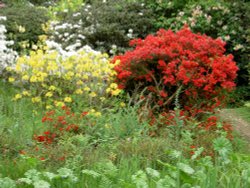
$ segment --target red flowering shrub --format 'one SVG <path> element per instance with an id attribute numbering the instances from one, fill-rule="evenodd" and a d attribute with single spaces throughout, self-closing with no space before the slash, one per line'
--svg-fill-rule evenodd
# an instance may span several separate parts
<path id="1" fill-rule="evenodd" d="M 47 144 L 51 144 L 56 141 L 57 138 L 61 137 L 64 133 L 65 132 L 78 132 L 79 128 L 79 125 L 74 124 L 78 122 L 82 119 L 82 118 L 88 114 L 88 112 L 84 112 L 81 114 L 76 114 L 70 111 L 72 110 L 64 105 L 61 110 L 63 111 L 57 111 L 57 112 L 54 110 L 47 112 L 46 113 L 42 119 L 42 123 L 43 123 L 49 126 L 49 129 L 42 134 L 40 135 L 34 135 L 34 140 L 38 141 L 39 142 Z"/>
<path id="2" fill-rule="evenodd" d="M 175 33 L 170 30 L 166 30 L 162 29 L 158 31 L 156 35 L 148 35 L 144 40 L 140 39 L 131 40 L 130 44 L 134 49 L 125 53 L 125 54 L 114 57 L 112 63 L 119 62 L 115 67 L 117 74 L 117 80 L 119 87 L 129 92 L 133 92 L 135 88 L 140 91 L 144 91 L 143 95 L 151 104 L 152 110 L 156 106 L 165 111 L 173 110 L 174 106 L 173 101 L 178 98 L 178 103 L 186 111 L 191 112 L 194 116 L 203 111 L 212 111 L 216 107 L 221 106 L 225 98 L 225 93 L 231 90 L 235 87 L 234 79 L 238 76 L 236 73 L 238 69 L 231 54 L 225 56 L 225 43 L 220 39 L 213 39 L 205 35 L 197 34 L 192 33 L 188 28 L 184 28 Z"/>

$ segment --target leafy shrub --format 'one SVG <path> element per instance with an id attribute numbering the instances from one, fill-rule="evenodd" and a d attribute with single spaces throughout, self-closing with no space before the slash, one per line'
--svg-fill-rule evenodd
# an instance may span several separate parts
<path id="1" fill-rule="evenodd" d="M 54 4 L 53 5 L 49 7 L 49 11 L 50 17 L 54 20 L 65 20 L 66 17 L 73 14 L 74 12 L 78 11 L 81 6 L 83 5 L 84 1 L 85 0 L 76 0 L 72 1 L 64 0 L 59 0 L 56 2 L 54 1 L 49 4 Z M 48 4 L 50 3 L 46 3 Z"/>
<path id="2" fill-rule="evenodd" d="M 195 34 L 191 32 L 188 28 L 184 28 L 176 33 L 170 30 L 167 31 L 162 29 L 158 31 L 156 35 L 149 35 L 144 40 L 138 39 L 130 41 L 130 44 L 135 47 L 134 49 L 125 53 L 126 54 L 114 57 L 113 62 L 119 63 L 114 68 L 117 73 L 117 81 L 121 89 L 125 88 L 125 91 L 132 92 L 136 89 L 144 94 L 141 96 L 152 109 L 163 109 L 167 111 L 173 110 L 174 106 L 179 106 L 190 112 L 192 111 L 196 114 L 203 111 L 212 111 L 216 107 L 221 106 L 226 92 L 232 90 L 235 86 L 234 80 L 238 69 L 234 61 L 232 55 L 224 55 L 225 51 L 225 43 L 219 39 L 215 40 L 205 35 Z"/>
<path id="3" fill-rule="evenodd" d="M 78 11 L 69 16 L 64 20 L 60 23 L 54 24 L 51 28 L 56 31 L 54 35 L 54 40 L 59 43 L 63 44 L 64 48 L 72 44 L 78 43 L 80 47 L 86 44 L 91 46 L 92 48 L 104 51 L 107 51 L 111 53 L 122 52 L 129 47 L 128 42 L 131 38 L 138 37 L 145 37 L 148 33 L 152 31 L 153 27 L 153 23 L 151 11 L 142 4 L 137 2 L 122 0 L 111 0 L 107 1 L 90 1 L 89 5 L 87 3 Z"/>
<path id="4" fill-rule="evenodd" d="M 15 101 L 23 97 L 31 98 L 32 102 L 35 103 L 46 104 L 48 108 L 52 105 L 61 106 L 65 103 L 70 104 L 73 100 L 80 99 L 85 101 L 85 103 L 80 103 L 86 106 L 90 105 L 99 104 L 104 100 L 107 93 L 111 95 L 118 95 L 120 91 L 115 83 L 112 83 L 112 78 L 115 73 L 112 68 L 114 65 L 109 64 L 108 55 L 92 50 L 90 47 L 86 46 L 78 51 L 72 52 L 72 51 L 61 54 L 55 50 L 42 52 L 42 50 L 32 51 L 29 56 L 22 56 L 17 59 L 16 66 L 12 70 L 14 75 L 11 79 L 16 81 L 22 88 L 24 92 L 17 94 L 14 98 Z"/>
<path id="5" fill-rule="evenodd" d="M 18 6 L 17 4 L 16 6 L 12 6 L 8 7 L 8 6 L 2 9 L 0 15 L 8 17 L 7 18 L 7 22 L 6 20 L 5 24 L 7 31 L 7 38 L 14 41 L 13 49 L 18 52 L 23 52 L 23 48 L 32 49 L 32 44 L 36 44 L 39 40 L 39 36 L 45 34 L 45 31 L 43 29 L 42 24 L 45 24 L 48 20 L 48 18 L 46 10 L 42 8 L 37 8 L 32 6 L 26 5 Z"/>
<path id="6" fill-rule="evenodd" d="M 170 28 L 176 31 L 183 27 L 184 24 L 187 24 L 193 32 L 199 32 L 215 38 L 221 37 L 223 40 L 227 41 L 226 50 L 227 48 L 227 53 L 232 53 L 236 62 L 240 69 L 239 71 L 238 84 L 241 85 L 246 85 L 247 81 L 248 74 L 246 69 L 246 65 L 249 61 L 249 55 L 250 51 L 249 44 L 249 27 L 246 23 L 250 18 L 250 6 L 249 2 L 239 1 L 228 2 L 224 1 L 184 1 L 184 3 L 178 3 L 178 1 L 166 2 L 161 2 L 147 3 L 154 11 L 156 18 L 155 26 L 158 28 Z M 165 11 L 163 10 L 165 7 Z"/>

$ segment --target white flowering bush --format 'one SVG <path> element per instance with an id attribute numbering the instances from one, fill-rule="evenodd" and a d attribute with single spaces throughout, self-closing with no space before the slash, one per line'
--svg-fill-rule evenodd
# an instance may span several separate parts
<path id="1" fill-rule="evenodd" d="M 155 31 L 153 27 L 152 11 L 142 3 L 124 0 L 110 0 L 106 1 L 96 0 L 92 0 L 82 6 L 79 11 L 74 12 L 61 22 L 52 22 L 51 27 L 52 25 L 53 36 L 51 39 L 61 44 L 64 49 L 68 46 L 74 44 L 78 44 L 78 48 L 87 45 L 91 46 L 93 49 L 107 52 L 110 54 L 114 54 L 118 52 L 124 52 L 129 46 L 128 42 L 133 38 L 144 37 L 151 32 Z"/>
<path id="2" fill-rule="evenodd" d="M 6 67 L 10 66 L 12 67 L 14 65 L 16 57 L 17 57 L 17 53 L 10 48 L 9 48 L 12 44 L 13 46 L 13 41 L 8 41 L 5 34 L 6 34 L 7 31 L 4 25 L 2 24 L 0 24 L 0 74 L 2 78 L 3 71 L 7 68 Z M 5 21 L 6 19 L 6 17 L 0 17 L 0 21 Z"/>

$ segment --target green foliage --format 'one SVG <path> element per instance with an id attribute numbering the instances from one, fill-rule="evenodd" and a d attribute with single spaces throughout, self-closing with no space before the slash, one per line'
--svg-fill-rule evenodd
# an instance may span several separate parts
<path id="1" fill-rule="evenodd" d="M 14 41 L 14 45 L 12 47 L 15 51 L 22 52 L 26 50 L 24 48 L 30 49 L 32 48 L 32 44 L 37 44 L 39 40 L 39 36 L 45 34 L 45 32 L 42 27 L 42 24 L 45 24 L 48 20 L 47 11 L 43 8 L 39 8 L 28 5 L 20 5 L 16 4 L 13 6 L 7 6 L 6 8 L 2 9 L 0 15 L 2 16 L 6 16 L 8 21 L 4 22 L 7 30 L 7 38 Z"/>

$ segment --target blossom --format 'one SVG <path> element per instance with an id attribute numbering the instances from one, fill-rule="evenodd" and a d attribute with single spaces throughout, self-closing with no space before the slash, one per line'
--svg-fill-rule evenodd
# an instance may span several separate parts
<path id="1" fill-rule="evenodd" d="M 72 102 L 72 98 L 70 97 L 65 97 L 64 100 L 64 102 L 71 103 Z"/>
<path id="2" fill-rule="evenodd" d="M 39 97 L 34 97 L 30 100 L 32 100 L 32 103 L 37 103 L 41 102 L 41 98 Z"/>
<path id="3" fill-rule="evenodd" d="M 98 95 L 94 92 L 92 92 L 88 95 L 91 97 L 96 97 Z"/>
<path id="4" fill-rule="evenodd" d="M 149 35 L 144 39 L 135 39 L 129 42 L 135 48 L 121 55 L 115 56 L 111 62 L 114 64 L 119 60 L 119 64 L 113 66 L 116 73 L 116 81 L 118 88 L 131 92 L 136 88 L 145 91 L 144 95 L 150 95 L 150 101 L 152 105 L 158 105 L 166 111 L 172 110 L 174 101 L 173 100 L 176 95 L 178 90 L 181 89 L 178 102 L 182 106 L 188 106 L 190 110 L 196 107 L 208 110 L 213 110 L 216 106 L 221 105 L 225 98 L 223 92 L 230 91 L 235 87 L 234 81 L 237 75 L 238 68 L 235 63 L 231 54 L 225 55 L 225 43 L 220 39 L 213 39 L 205 35 L 192 33 L 189 28 L 184 28 L 176 32 L 169 30 L 160 29 L 155 35 Z M 105 92 L 115 95 L 120 92 L 110 86 Z M 196 16 L 202 13 L 198 6 L 195 11 Z M 194 101 L 204 101 L 198 105 Z M 221 102 L 220 104 L 214 100 L 216 98 Z"/>
<path id="5" fill-rule="evenodd" d="M 20 94 L 16 94 L 14 98 L 14 100 L 17 100 L 22 98 L 22 95 Z"/>
<path id="6" fill-rule="evenodd" d="M 15 80 L 15 78 L 11 77 L 9 77 L 8 81 L 10 82 L 14 82 Z"/>
<path id="7" fill-rule="evenodd" d="M 53 93 L 52 92 L 48 92 L 44 95 L 47 97 L 52 97 L 53 95 Z"/>

